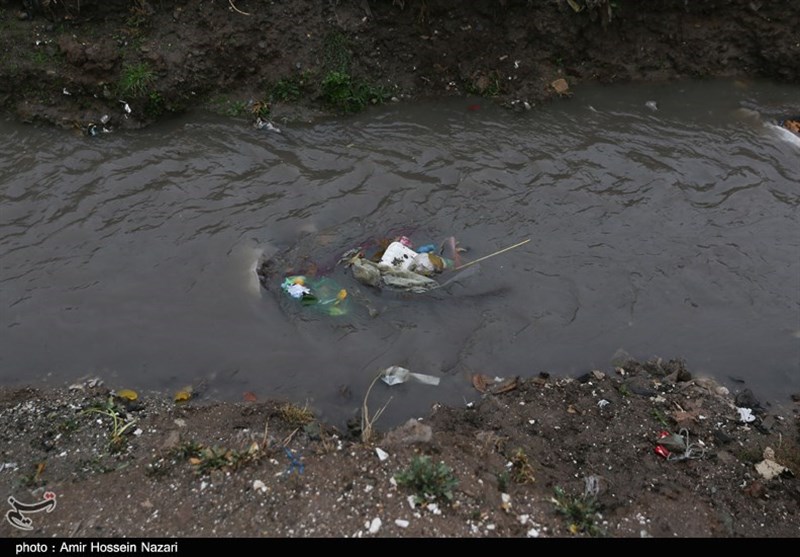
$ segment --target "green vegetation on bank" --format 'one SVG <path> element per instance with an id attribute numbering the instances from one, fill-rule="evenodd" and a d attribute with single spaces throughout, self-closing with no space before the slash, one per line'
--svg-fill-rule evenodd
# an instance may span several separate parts
<path id="1" fill-rule="evenodd" d="M 452 469 L 443 462 L 434 463 L 429 456 L 415 456 L 411 462 L 410 466 L 395 476 L 398 485 L 407 487 L 413 490 L 416 503 L 421 504 L 431 500 L 439 500 L 443 499 L 448 502 L 453 499 L 453 492 L 458 485 L 458 481 Z"/>

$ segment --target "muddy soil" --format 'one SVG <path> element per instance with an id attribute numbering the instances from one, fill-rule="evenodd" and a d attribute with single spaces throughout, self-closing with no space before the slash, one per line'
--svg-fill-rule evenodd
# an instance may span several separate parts
<path id="1" fill-rule="evenodd" d="M 4 536 L 67 537 L 365 537 L 799 537 L 800 525 L 800 408 L 764 408 L 746 388 L 735 394 L 707 379 L 693 378 L 681 361 L 630 362 L 608 374 L 593 369 L 577 379 L 540 376 L 530 379 L 473 377 L 473 385 L 484 393 L 479 403 L 460 408 L 434 406 L 429 414 L 385 432 L 367 398 L 367 420 L 343 432 L 315 420 L 313 410 L 284 401 L 258 401 L 250 394 L 242 403 L 222 403 L 191 398 L 182 402 L 160 393 L 129 393 L 87 380 L 63 390 L 0 389 L 0 490 L 24 504 L 40 503 L 51 492 L 58 505 L 50 512 L 28 513 L 31 531 L 12 526 L 8 518 L 1 526 Z M 378 381 L 374 390 L 392 388 Z"/>
<path id="2" fill-rule="evenodd" d="M 470 94 L 524 111 L 550 99 L 569 97 L 571 89 L 585 82 L 618 82 L 732 76 L 800 82 L 800 42 L 797 37 L 800 4 L 791 0 L 755 3 L 749 0 L 639 1 L 577 0 L 483 0 L 471 3 L 436 0 L 227 1 L 85 0 L 0 0 L 0 107 L 22 121 L 47 123 L 90 132 L 139 127 L 181 112 L 206 107 L 232 116 L 307 121 L 323 115 L 363 109 L 374 103 Z"/>
<path id="3" fill-rule="evenodd" d="M 461 408 L 436 407 L 396 431 L 382 431 L 380 418 L 366 435 L 360 422 L 344 432 L 314 419 L 313 410 L 282 401 L 249 400 L 236 404 L 194 398 L 176 403 L 172 393 L 126 393 L 89 381 L 64 389 L 13 389 L 0 389 L 0 483 L 3 495 L 25 505 L 56 498 L 52 510 L 7 515 L 1 527 L 4 537 L 44 536 L 495 537 L 800 537 L 800 409 L 762 407 L 746 389 L 732 393 L 712 382 L 692 377 L 679 361 L 625 365 L 573 379 L 543 377 L 492 385 L 492 378 L 475 378 L 475 386 L 486 391 L 480 404 Z M 800 83 L 800 3 L 792 1 L 700 0 L 691 2 L 578 0 L 449 2 L 432 0 L 272 1 L 0 0 L 0 107 L 9 118 L 91 134 L 141 127 L 190 110 L 207 109 L 254 121 L 306 121 L 364 109 L 381 102 L 411 102 L 424 98 L 472 94 L 520 111 L 568 97 L 580 84 L 729 76 Z"/>

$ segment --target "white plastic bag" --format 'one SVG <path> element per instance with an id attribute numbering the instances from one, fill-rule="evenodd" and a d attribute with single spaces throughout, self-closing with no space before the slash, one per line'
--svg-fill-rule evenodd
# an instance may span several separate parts
<path id="1" fill-rule="evenodd" d="M 399 366 L 389 366 L 381 372 L 381 379 L 387 384 L 391 386 L 398 384 L 405 383 L 412 380 L 429 385 L 438 386 L 440 381 L 438 377 L 424 374 L 414 373 L 407 369 Z"/>

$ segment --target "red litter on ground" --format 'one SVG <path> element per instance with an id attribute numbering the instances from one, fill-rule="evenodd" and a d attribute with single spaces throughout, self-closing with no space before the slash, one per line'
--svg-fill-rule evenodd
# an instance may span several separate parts
<path id="1" fill-rule="evenodd" d="M 664 445 L 657 445 L 654 450 L 656 454 L 666 459 L 668 459 L 671 453 Z M 666 431 L 662 431 L 657 438 L 662 439 L 670 436 L 670 433 Z"/>

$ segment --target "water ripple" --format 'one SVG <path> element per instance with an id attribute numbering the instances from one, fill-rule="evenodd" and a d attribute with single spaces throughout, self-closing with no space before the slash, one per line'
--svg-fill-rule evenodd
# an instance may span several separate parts
<path id="1" fill-rule="evenodd" d="M 11 382 L 52 372 L 66 377 L 93 372 L 124 379 L 126 386 L 169 388 L 203 378 L 224 396 L 226 370 L 237 369 L 237 385 L 253 390 L 332 401 L 331 388 L 346 385 L 359 389 L 377 366 L 399 364 L 446 378 L 436 397 L 461 403 L 471 392 L 461 376 L 472 370 L 503 375 L 603 367 L 620 347 L 637 356 L 690 356 L 703 373 L 735 374 L 785 390 L 787 370 L 800 368 L 794 336 L 800 304 L 800 242 L 797 238 L 797 151 L 758 120 L 736 116 L 740 93 L 723 84 L 692 87 L 640 89 L 599 89 L 537 111 L 515 115 L 488 105 L 473 113 L 462 102 L 389 108 L 311 126 L 282 126 L 282 134 L 270 134 L 201 114 L 139 133 L 87 138 L 1 123 L 0 142 L 0 326 L 4 331 L 4 380 Z M 377 246 L 382 237 L 402 233 L 437 245 L 454 235 L 467 261 L 529 238 L 530 244 L 474 267 L 474 271 L 431 297 L 413 298 L 360 288 L 336 262 L 344 250 L 359 245 Z M 252 271 L 262 253 L 290 266 L 312 262 L 347 287 L 352 312 L 340 323 L 298 308 L 277 291 L 260 292 Z M 784 95 L 784 89 L 765 87 L 763 95 Z M 288 248 L 298 261 L 285 261 L 278 256 Z M 659 101 L 658 112 L 645 108 L 651 97 Z M 760 366 L 767 352 L 774 365 Z M 412 409 L 425 400 L 403 401 Z"/>

